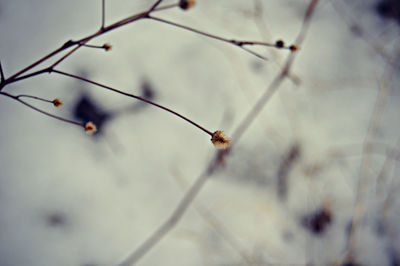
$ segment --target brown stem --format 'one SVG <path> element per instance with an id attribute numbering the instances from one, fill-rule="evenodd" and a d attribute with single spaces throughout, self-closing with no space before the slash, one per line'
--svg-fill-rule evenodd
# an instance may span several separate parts
<path id="1" fill-rule="evenodd" d="M 45 102 L 52 103 L 54 102 L 51 100 L 46 99 L 39 97 L 31 95 L 23 94 L 21 94 L 19 95 L 14 96 L 19 99 L 20 98 L 29 98 Z"/>
<path id="2" fill-rule="evenodd" d="M 0 92 L 0 94 L 15 100 L 32 109 L 40 113 L 58 120 L 64 122 L 75 125 L 80 127 L 84 127 L 84 124 L 74 121 L 58 116 L 52 114 L 42 110 L 20 99 L 21 95 L 16 96 L 5 92 Z"/>
<path id="3" fill-rule="evenodd" d="M 187 30 L 204 36 L 234 45 L 252 54 L 264 59 L 264 57 L 248 49 L 245 49 L 244 46 L 251 46 L 249 45 L 257 46 L 261 46 L 272 47 L 276 48 L 276 44 L 269 43 L 265 42 L 255 41 L 244 41 L 232 39 L 230 39 L 219 36 L 206 32 L 181 24 L 176 23 L 172 21 L 167 20 L 149 15 L 148 18 L 153 20 L 167 24 L 173 26 Z M 290 50 L 290 46 L 284 46 L 279 48 L 280 49 L 286 49 Z"/>
<path id="4" fill-rule="evenodd" d="M 5 79 L 5 78 L 1 62 L 0 60 L 0 83 L 3 83 Z"/>
<path id="5" fill-rule="evenodd" d="M 105 0 L 102 0 L 102 13 L 101 22 L 101 26 L 100 30 L 103 30 L 105 25 Z"/>
<path id="6" fill-rule="evenodd" d="M 69 41 L 64 44 L 60 47 L 19 71 L 14 74 L 5 80 L 7 84 L 13 82 L 17 77 L 30 70 L 47 60 L 58 54 L 63 51 L 75 45 L 78 45 L 74 49 L 62 57 L 62 58 L 51 66 L 54 67 L 64 60 L 78 49 L 84 44 L 92 39 L 101 35 L 107 32 L 122 26 L 140 19 L 146 18 L 150 13 L 160 10 L 165 10 L 165 9 L 174 7 L 177 5 L 171 5 L 157 9 L 157 7 L 163 0 L 157 0 L 157 2 L 148 10 L 129 17 L 121 20 L 113 24 L 106 27 L 104 26 L 98 31 L 80 40 L 75 42 L 73 41 Z"/>
<path id="7" fill-rule="evenodd" d="M 126 96 L 133 98 L 157 107 L 166 111 L 188 122 L 203 131 L 213 137 L 213 133 L 186 117 L 168 108 L 156 103 L 141 97 L 128 93 L 122 91 L 91 80 L 72 74 L 61 71 L 54 69 L 53 68 L 52 72 L 55 73 L 69 77 L 73 78 L 92 84 L 106 89 Z"/>

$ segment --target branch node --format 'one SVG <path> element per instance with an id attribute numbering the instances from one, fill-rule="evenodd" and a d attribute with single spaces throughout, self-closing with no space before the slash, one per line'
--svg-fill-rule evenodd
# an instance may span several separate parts
<path id="1" fill-rule="evenodd" d="M 71 39 L 72 40 L 69 40 L 63 44 L 62 48 L 64 49 L 70 47 L 75 44 L 77 43 Z"/>

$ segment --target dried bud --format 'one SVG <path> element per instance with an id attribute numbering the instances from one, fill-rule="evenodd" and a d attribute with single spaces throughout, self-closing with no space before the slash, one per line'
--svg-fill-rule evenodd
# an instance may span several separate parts
<path id="1" fill-rule="evenodd" d="M 299 49 L 297 45 L 292 45 L 288 48 L 292 51 L 290 52 L 294 52 L 298 50 Z"/>
<path id="2" fill-rule="evenodd" d="M 108 43 L 105 43 L 103 46 L 103 47 L 105 50 L 106 51 L 112 50 L 111 49 L 112 47 L 113 46 Z"/>
<path id="3" fill-rule="evenodd" d="M 59 99 L 57 98 L 52 101 L 52 102 L 54 106 L 58 108 L 59 107 L 63 105 L 63 102 Z"/>
<path id="4" fill-rule="evenodd" d="M 278 40 L 277 42 L 276 40 L 275 47 L 279 48 L 283 48 L 284 46 L 284 41 L 280 40 Z"/>
<path id="5" fill-rule="evenodd" d="M 212 138 L 211 140 L 214 146 L 219 149 L 225 149 L 229 147 L 230 145 L 230 141 L 224 133 L 223 131 L 217 131 L 213 133 Z"/>
<path id="6" fill-rule="evenodd" d="M 91 134 L 97 131 L 97 128 L 93 123 L 89 121 L 89 123 L 88 121 L 85 125 L 85 129 L 86 133 Z"/>
<path id="7" fill-rule="evenodd" d="M 195 0 L 180 0 L 179 7 L 184 10 L 187 10 L 191 8 L 196 4 Z"/>

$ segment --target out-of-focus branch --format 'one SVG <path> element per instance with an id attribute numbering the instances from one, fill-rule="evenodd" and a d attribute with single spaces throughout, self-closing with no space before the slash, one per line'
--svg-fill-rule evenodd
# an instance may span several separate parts
<path id="1" fill-rule="evenodd" d="M 180 201 L 168 219 L 159 227 L 141 244 L 135 249 L 121 262 L 116 266 L 128 266 L 133 265 L 137 262 L 153 248 L 156 244 L 160 242 L 167 233 L 175 227 L 201 190 L 209 178 L 222 164 L 225 158 L 235 146 L 233 144 L 230 148 L 218 151 L 204 173 L 199 176 L 191 186 Z M 237 142 L 250 125 L 273 94 L 278 88 L 287 75 L 294 59 L 295 53 L 291 53 L 288 58 L 282 70 L 273 81 L 266 91 L 252 108 L 239 125 L 233 135 L 233 140 Z M 298 35 L 296 44 L 300 45 L 304 39 L 308 29 L 309 21 L 318 1 L 319 0 L 312 0 L 308 6 L 299 35 Z"/>

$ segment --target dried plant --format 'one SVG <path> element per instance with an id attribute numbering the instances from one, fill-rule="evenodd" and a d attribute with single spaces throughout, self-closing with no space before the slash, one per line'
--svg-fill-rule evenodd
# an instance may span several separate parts
<path id="1" fill-rule="evenodd" d="M 101 132 L 102 124 L 111 113 L 102 112 L 99 122 L 88 117 L 77 121 L 43 110 L 34 104 L 40 102 L 53 105 L 53 111 L 69 103 L 66 99 L 13 93 L 11 85 L 44 74 L 72 79 L 125 97 L 131 100 L 166 112 L 188 123 L 209 136 L 213 145 L 216 149 L 214 156 L 204 168 L 202 172 L 188 188 L 169 216 L 138 246 L 134 248 L 123 258 L 113 264 L 119 266 L 134 265 L 159 243 L 180 221 L 210 178 L 225 166 L 228 158 L 237 148 L 244 135 L 274 95 L 278 92 L 284 81 L 288 80 L 297 86 L 303 81 L 302 77 L 292 72 L 292 67 L 297 55 L 302 53 L 302 46 L 308 32 L 311 20 L 319 0 L 309 0 L 303 15 L 303 20 L 292 43 L 280 39 L 271 41 L 253 40 L 230 38 L 196 28 L 190 25 L 159 17 L 157 14 L 173 9 L 180 10 L 190 17 L 190 11 L 197 7 L 195 0 L 178 0 L 171 4 L 165 4 L 165 0 L 154 0 L 149 8 L 141 12 L 134 14 L 110 24 L 106 23 L 105 0 L 101 0 L 101 26 L 95 31 L 81 38 L 67 41 L 54 50 L 6 77 L 0 61 L 0 95 L 19 103 L 34 111 L 67 124 L 79 127 L 90 135 Z M 260 96 L 254 102 L 235 128 L 227 136 L 223 130 L 211 130 L 178 111 L 173 107 L 167 107 L 153 98 L 151 91 L 142 95 L 131 94 L 127 89 L 121 89 L 96 81 L 85 76 L 68 72 L 61 69 L 62 64 L 80 49 L 96 49 L 107 52 L 117 50 L 112 42 L 101 44 L 96 43 L 97 38 L 117 29 L 144 20 L 153 23 L 159 23 L 200 36 L 235 48 L 252 58 L 269 62 L 270 59 L 253 47 L 272 49 L 277 54 L 286 52 L 287 56 L 285 62 L 274 62 L 279 66 L 279 70 Z M 374 142 L 378 134 L 379 124 L 390 90 L 385 81 L 390 78 L 385 77 L 379 89 L 377 100 L 370 122 L 365 141 L 362 145 L 360 170 L 358 176 L 355 204 L 345 252 L 333 265 L 355 264 L 357 242 L 366 209 L 364 202 L 367 197 L 369 176 L 368 166 L 371 161 L 370 155 L 375 153 L 374 148 L 379 147 L 387 156 L 378 178 L 378 182 L 387 183 L 386 174 L 391 162 L 398 159 L 398 148 L 391 148 Z M 345 147 L 327 155 L 326 159 L 307 166 L 302 165 L 304 153 L 303 144 L 296 138 L 289 150 L 281 156 L 275 170 L 276 189 L 281 204 L 285 204 L 288 195 L 289 177 L 295 168 L 303 166 L 305 176 L 316 176 L 324 169 L 331 166 L 344 156 Z M 205 207 L 196 203 L 197 210 L 203 219 L 240 255 L 242 262 L 248 265 L 270 265 L 266 261 L 254 258 L 224 225 L 224 221 L 215 216 Z M 304 215 L 300 222 L 307 230 L 321 238 L 325 236 L 333 225 L 337 216 L 333 207 L 323 205 L 315 211 Z M 367 42 L 386 62 L 388 66 L 384 75 L 392 75 L 392 67 L 397 64 L 397 58 L 393 58 L 363 35 Z M 331 1 L 335 9 L 349 24 L 353 23 L 351 18 L 340 9 L 340 4 Z M 259 14 L 255 14 L 258 31 L 263 31 Z M 63 224 L 53 217 L 50 223 Z M 260 0 L 254 0 L 256 8 L 260 5 Z M 75 120 L 83 117 L 76 114 Z"/>

